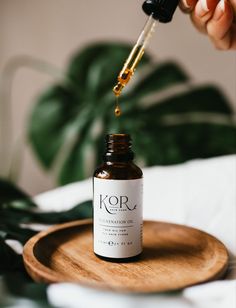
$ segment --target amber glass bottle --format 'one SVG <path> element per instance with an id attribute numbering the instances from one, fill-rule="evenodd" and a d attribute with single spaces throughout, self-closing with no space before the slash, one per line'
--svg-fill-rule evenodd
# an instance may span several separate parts
<path id="1" fill-rule="evenodd" d="M 94 174 L 93 184 L 94 192 L 93 202 L 94 210 L 94 253 L 99 257 L 108 261 L 119 262 L 125 262 L 134 260 L 142 253 L 142 205 L 143 175 L 141 169 L 133 163 L 134 154 L 131 149 L 131 139 L 129 135 L 125 134 L 113 134 L 106 137 L 106 151 L 104 155 L 104 162 L 101 166 L 97 168 Z"/>

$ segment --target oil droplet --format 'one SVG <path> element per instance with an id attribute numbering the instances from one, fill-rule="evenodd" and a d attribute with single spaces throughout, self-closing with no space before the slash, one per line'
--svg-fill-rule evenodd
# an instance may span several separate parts
<path id="1" fill-rule="evenodd" d="M 121 114 L 121 110 L 119 106 L 119 99 L 117 95 L 116 100 L 116 104 L 115 111 L 114 112 L 116 117 L 119 117 Z"/>
<path id="2" fill-rule="evenodd" d="M 116 106 L 115 111 L 115 116 L 118 117 L 121 115 L 121 110 L 119 106 Z"/>

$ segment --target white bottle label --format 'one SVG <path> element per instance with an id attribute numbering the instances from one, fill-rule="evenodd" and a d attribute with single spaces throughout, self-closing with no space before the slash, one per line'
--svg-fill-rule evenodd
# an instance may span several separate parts
<path id="1" fill-rule="evenodd" d="M 143 223 L 142 212 L 143 190 L 143 179 L 129 180 L 111 180 L 94 178 L 94 198 L 93 202 L 94 210 L 94 252 L 101 256 L 113 258 L 126 258 L 138 255 L 142 252 L 142 227 Z"/>

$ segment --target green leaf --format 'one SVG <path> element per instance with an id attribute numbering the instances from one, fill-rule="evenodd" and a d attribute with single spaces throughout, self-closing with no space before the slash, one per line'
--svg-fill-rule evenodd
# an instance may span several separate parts
<path id="1" fill-rule="evenodd" d="M 165 115 L 178 114 L 182 114 L 192 112 L 207 112 L 231 115 L 232 111 L 229 105 L 224 97 L 217 88 L 210 86 L 201 87 L 193 88 L 169 98 L 158 102 L 154 100 L 149 106 L 143 106 L 139 111 L 141 114 L 145 109 L 151 114 L 155 114 L 156 116 L 161 117 Z M 148 114 L 143 117 L 148 117 Z"/>
<path id="2" fill-rule="evenodd" d="M 0 274 L 4 273 L 7 271 L 13 271 L 17 269 L 22 269 L 23 267 L 22 256 L 21 256 L 14 251 L 11 247 L 6 244 L 4 240 L 0 237 Z"/>
<path id="3" fill-rule="evenodd" d="M 34 208 L 31 207 L 36 205 L 31 201 L 27 195 L 13 185 L 4 180 L 0 180 L 0 185 L 0 268 L 1 282 L 4 286 L 5 293 L 0 300 L 0 305 L 7 307 L 11 305 L 17 306 L 18 298 L 27 298 L 27 304 L 36 307 L 50 307 L 47 298 L 46 290 L 47 286 L 44 284 L 37 284 L 33 282 L 26 272 L 23 263 L 22 255 L 17 254 L 4 240 L 13 239 L 18 241 L 24 245 L 29 239 L 37 233 L 36 231 L 26 228 L 21 225 L 24 223 L 35 223 L 51 224 L 64 222 L 92 217 L 92 201 L 87 201 L 82 203 L 70 210 L 61 212 L 50 212 L 44 213 L 36 212 Z"/>
<path id="4" fill-rule="evenodd" d="M 151 69 L 147 75 L 141 76 L 139 82 L 135 86 L 130 96 L 134 95 L 136 99 L 143 96 L 147 94 L 151 94 L 153 92 L 157 92 L 166 89 L 175 85 L 184 83 L 189 81 L 189 78 L 182 68 L 174 62 L 170 62 L 164 63 L 154 65 Z"/>
<path id="5" fill-rule="evenodd" d="M 0 209 L 0 237 L 2 240 L 7 239 L 14 239 L 19 241 L 23 244 L 31 237 L 37 232 L 26 228 L 22 228 L 20 224 L 34 223 L 53 224 L 71 221 L 74 220 L 88 218 L 92 217 L 92 201 L 86 201 L 71 209 L 71 210 L 60 212 L 51 212 L 41 213 L 36 211 L 32 206 L 36 206 L 29 198 L 26 194 L 22 192 L 12 184 L 9 183 L 1 179 L 0 186 L 0 194 L 1 198 Z"/>
<path id="6" fill-rule="evenodd" d="M 82 203 L 67 211 L 57 212 L 49 212 L 43 213 L 35 212 L 28 210 L 12 208 L 11 207 L 0 209 L 0 237 L 3 239 L 15 239 L 24 244 L 33 236 L 38 233 L 30 229 L 18 226 L 21 224 L 37 223 L 46 224 L 56 224 L 68 222 L 81 219 L 92 218 L 92 201 L 87 201 Z"/>
<path id="7" fill-rule="evenodd" d="M 112 92 L 118 74 L 131 49 L 131 45 L 119 43 L 96 43 L 85 48 L 74 56 L 67 70 L 67 79 L 71 81 L 57 86 L 53 86 L 44 94 L 40 97 L 34 109 L 30 120 L 29 131 L 30 141 L 37 156 L 43 165 L 56 174 L 59 184 L 65 184 L 86 178 L 92 175 L 96 166 L 101 160 L 104 149 L 104 136 L 109 133 L 129 133 L 133 139 L 134 149 L 136 156 L 148 165 L 173 164 L 185 161 L 189 159 L 230 154 L 236 151 L 236 147 L 233 137 L 235 130 L 235 124 L 232 118 L 233 114 L 228 102 L 219 90 L 212 86 L 194 87 L 190 84 L 190 78 L 180 66 L 174 62 L 160 63 L 154 63 L 146 53 L 133 79 L 124 91 L 119 101 L 123 114 L 120 119 L 114 117 L 115 98 Z"/>
<path id="8" fill-rule="evenodd" d="M 14 251 L 3 241 L 6 239 L 12 239 L 17 240 L 23 244 L 38 232 L 31 230 L 31 229 L 19 226 L 22 224 L 33 223 L 54 224 L 92 217 L 92 201 L 87 201 L 82 203 L 70 210 L 61 212 L 48 212 L 44 213 L 36 212 L 32 206 L 36 206 L 29 198 L 26 194 L 22 192 L 12 184 L 2 179 L 0 182 L 0 233 L 0 261 L 4 267 L 8 268 L 7 260 L 17 259 Z"/>
<path id="9" fill-rule="evenodd" d="M 37 232 L 27 228 L 23 228 L 13 224 L 12 222 L 7 222 L 9 223 L 1 224 L 0 225 L 0 230 L 2 230 L 7 233 L 6 238 L 7 239 L 13 239 L 18 241 L 24 245 L 29 239 L 37 233 Z M 14 212 L 11 214 L 14 215 Z"/>
<path id="10" fill-rule="evenodd" d="M 196 158 L 208 158 L 208 157 L 224 155 L 227 150 L 227 154 L 234 154 L 236 146 L 235 138 L 236 130 L 230 127 L 211 124 L 204 124 L 200 125 L 194 124 L 184 124 L 182 125 L 175 125 L 164 128 L 160 127 L 156 134 L 150 134 L 150 139 L 144 142 L 140 142 L 137 138 L 135 141 L 136 148 L 139 149 L 139 158 L 146 159 L 146 163 L 150 166 L 156 165 L 157 160 L 159 165 L 163 165 L 178 164 Z M 158 143 L 158 148 L 156 149 L 151 146 L 153 142 Z M 218 135 L 217 140 L 214 140 L 213 136 Z M 144 152 L 145 147 L 150 150 Z M 228 139 L 224 139 L 226 135 Z M 200 143 L 203 147 L 199 147 Z M 225 145 L 225 148 L 221 145 Z"/>
<path id="11" fill-rule="evenodd" d="M 38 213 L 33 213 L 32 220 L 38 223 L 49 224 L 55 224 L 73 221 L 76 220 L 90 218 L 92 217 L 93 210 L 92 209 L 92 201 L 89 200 L 82 203 L 69 210 L 60 212 L 56 212 Z"/>
<path id="12" fill-rule="evenodd" d="M 29 137 L 35 152 L 46 168 L 52 167 L 53 162 L 65 141 L 65 138 L 69 138 L 74 117 L 76 116 L 79 109 L 74 93 L 65 87 L 60 85 L 55 85 L 47 91 L 39 98 L 38 103 L 32 112 L 29 131 Z"/>
<path id="13" fill-rule="evenodd" d="M 16 187 L 11 183 L 5 180 L 1 179 L 0 180 L 0 210 L 2 206 L 3 207 L 7 207 L 7 203 L 11 202 L 14 207 L 19 208 L 26 208 L 30 207 L 35 206 L 34 204 L 27 195 Z"/>
<path id="14" fill-rule="evenodd" d="M 55 212 L 47 212 L 43 213 L 26 210 L 17 209 L 8 207 L 10 208 L 0 210 L 0 231 L 1 229 L 1 223 L 6 225 L 11 224 L 11 230 L 14 231 L 14 224 L 38 223 L 47 224 L 56 224 L 80 219 L 91 218 L 92 216 L 92 201 L 86 201 L 67 211 Z M 21 229 L 25 231 L 26 237 L 27 235 L 28 229 Z M 9 229 L 5 227 L 5 231 Z M 16 231 L 18 232 L 18 228 Z M 19 234 L 20 237 L 20 231 Z"/>
<path id="15" fill-rule="evenodd" d="M 138 109 L 134 115 L 131 111 L 125 114 L 120 125 L 123 131 L 132 131 L 133 143 L 137 157 L 150 166 L 155 165 L 168 165 L 181 163 L 194 158 L 204 158 L 229 154 L 234 154 L 236 151 L 236 125 L 232 123 L 231 117 L 231 111 L 224 98 L 215 87 L 203 87 L 192 90 L 188 92 L 184 92 L 175 97 L 170 98 L 157 104 L 154 104 Z M 226 122 L 222 124 L 221 118 Z"/>

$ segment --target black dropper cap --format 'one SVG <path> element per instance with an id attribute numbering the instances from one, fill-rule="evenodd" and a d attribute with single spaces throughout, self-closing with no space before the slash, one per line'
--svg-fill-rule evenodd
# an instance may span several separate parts
<path id="1" fill-rule="evenodd" d="M 153 14 L 153 18 L 163 23 L 166 23 L 171 21 L 174 13 L 178 5 L 179 1 L 180 0 L 146 0 L 143 4 L 143 6 L 142 7 L 144 12 L 148 15 L 149 15 Z"/>

